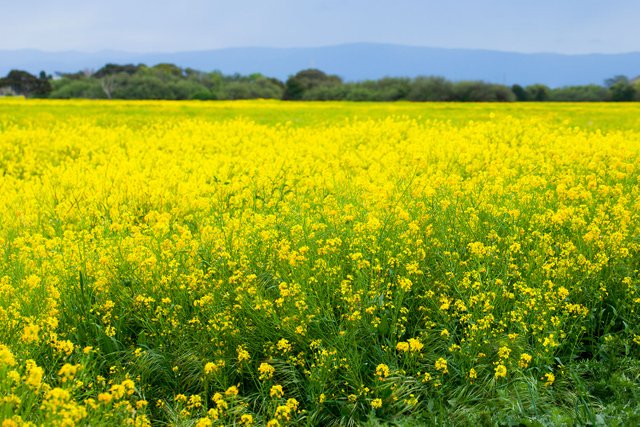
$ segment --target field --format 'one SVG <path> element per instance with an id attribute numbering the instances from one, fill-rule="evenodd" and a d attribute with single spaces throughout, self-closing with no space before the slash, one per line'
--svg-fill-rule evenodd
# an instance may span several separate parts
<path id="1" fill-rule="evenodd" d="M 178 426 L 261 425 L 637 425 L 640 419 L 640 104 L 381 104 L 250 102 L 116 102 L 0 100 L 0 419 L 3 425 L 174 425 Z"/>

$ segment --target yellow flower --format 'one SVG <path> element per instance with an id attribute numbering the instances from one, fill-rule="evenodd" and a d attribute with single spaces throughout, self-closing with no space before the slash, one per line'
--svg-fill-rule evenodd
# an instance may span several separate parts
<path id="1" fill-rule="evenodd" d="M 16 365 L 16 362 L 14 356 L 7 346 L 0 344 L 0 366 L 3 366 L 2 365 L 11 367 Z"/>
<path id="2" fill-rule="evenodd" d="M 267 363 L 261 363 L 258 369 L 258 371 L 260 374 L 259 379 L 262 380 L 267 380 L 272 378 L 275 372 L 275 368 L 271 365 Z"/>
<path id="3" fill-rule="evenodd" d="M 419 352 L 423 349 L 423 345 L 419 340 L 414 338 L 409 338 L 411 339 L 408 339 L 409 348 L 411 352 Z"/>
<path id="4" fill-rule="evenodd" d="M 376 398 L 371 401 L 371 404 L 372 408 L 377 409 L 381 407 L 382 405 L 382 401 L 380 398 Z"/>
<path id="5" fill-rule="evenodd" d="M 496 366 L 494 375 L 496 379 L 503 378 L 505 378 L 507 374 L 507 370 L 506 366 L 500 364 Z"/>
<path id="6" fill-rule="evenodd" d="M 39 337 L 38 335 L 39 333 L 40 327 L 36 325 L 27 325 L 24 327 L 21 339 L 24 343 L 29 343 L 37 341 Z"/>
<path id="7" fill-rule="evenodd" d="M 26 365 L 27 375 L 26 373 L 25 383 L 31 387 L 36 389 L 40 387 L 44 373 L 43 368 L 37 366 L 33 360 L 27 360 Z"/>
<path id="8" fill-rule="evenodd" d="M 205 375 L 209 375 L 217 371 L 218 369 L 218 365 L 212 362 L 208 362 L 205 364 L 204 371 Z"/>
<path id="9" fill-rule="evenodd" d="M 73 365 L 66 363 L 61 368 L 58 373 L 58 375 L 62 377 L 62 382 L 64 383 L 73 380 L 78 371 L 81 367 L 81 365 L 75 364 L 77 365 Z"/>
<path id="10" fill-rule="evenodd" d="M 253 416 L 249 414 L 243 414 L 240 419 L 241 424 L 246 425 L 252 425 L 253 423 Z"/>
<path id="11" fill-rule="evenodd" d="M 554 383 L 555 379 L 555 375 L 552 373 L 545 373 L 543 377 L 542 378 L 545 382 L 545 386 L 550 386 Z"/>
<path id="12" fill-rule="evenodd" d="M 104 393 L 104 392 L 98 394 L 98 401 L 99 401 L 105 404 L 109 404 L 113 399 L 113 396 L 109 393 Z"/>
<path id="13" fill-rule="evenodd" d="M 238 388 L 234 385 L 235 386 L 231 386 L 225 391 L 225 395 L 228 396 L 237 396 L 239 392 Z"/>
<path id="14" fill-rule="evenodd" d="M 283 338 L 278 341 L 276 345 L 277 349 L 281 351 L 282 353 L 286 353 L 290 351 L 292 347 L 288 340 Z"/>
<path id="15" fill-rule="evenodd" d="M 404 352 L 408 352 L 410 347 L 408 342 L 399 342 L 398 344 L 397 342 L 396 349 L 399 351 Z"/>
<path id="16" fill-rule="evenodd" d="M 299 403 L 295 398 L 291 398 L 287 399 L 287 405 L 294 411 L 296 411 L 298 409 Z"/>
<path id="17" fill-rule="evenodd" d="M 244 346 L 238 346 L 236 350 L 237 354 L 238 362 L 248 361 L 251 357 L 249 353 Z"/>
<path id="18" fill-rule="evenodd" d="M 502 346 L 498 351 L 498 355 L 500 359 L 508 359 L 510 355 L 511 351 L 507 346 Z"/>
<path id="19" fill-rule="evenodd" d="M 187 406 L 188 409 L 197 409 L 202 407 L 202 397 L 199 395 L 193 395 L 189 397 L 189 398 Z"/>
<path id="20" fill-rule="evenodd" d="M 528 367 L 532 359 L 532 356 L 526 353 L 522 353 L 524 354 L 521 354 L 520 359 L 518 363 L 518 366 L 523 369 Z"/>
<path id="21" fill-rule="evenodd" d="M 195 427 L 211 427 L 213 424 L 212 420 L 206 417 L 205 418 L 201 418 L 195 423 Z"/>
<path id="22" fill-rule="evenodd" d="M 447 360 L 443 358 L 438 358 L 440 359 L 437 359 L 434 365 L 436 370 L 440 371 L 444 374 L 448 374 L 448 367 Z"/>
<path id="23" fill-rule="evenodd" d="M 270 397 L 275 398 L 279 398 L 283 397 L 284 394 L 283 389 L 281 385 L 275 385 L 271 387 L 270 392 Z"/>
<path id="24" fill-rule="evenodd" d="M 280 420 L 286 420 L 286 421 L 290 420 L 291 416 L 291 408 L 287 405 L 279 405 L 276 409 L 275 413 L 275 417 Z"/>
<path id="25" fill-rule="evenodd" d="M 390 371 L 389 367 L 385 364 L 379 364 L 376 368 L 376 374 L 378 375 L 379 379 L 383 379 L 389 376 Z"/>

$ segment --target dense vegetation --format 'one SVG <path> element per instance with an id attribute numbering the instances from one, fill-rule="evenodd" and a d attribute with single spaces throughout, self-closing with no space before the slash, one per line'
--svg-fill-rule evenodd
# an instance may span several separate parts
<path id="1" fill-rule="evenodd" d="M 523 87 L 519 85 L 508 86 L 478 81 L 465 81 L 453 82 L 440 77 L 395 78 L 391 77 L 358 82 L 345 82 L 339 77 L 314 69 L 303 70 L 292 76 L 284 82 L 258 74 L 247 75 L 225 75 L 218 71 L 204 72 L 188 68 L 184 69 L 172 64 L 160 64 L 153 66 L 108 64 L 94 72 L 61 73 L 56 80 L 42 72 L 38 78 L 24 71 L 14 70 L 0 81 L 0 94 L 15 94 L 39 98 L 146 99 L 185 100 L 189 99 L 208 100 L 214 99 L 225 100 L 250 99 L 383 101 L 406 101 L 496 102 L 521 101 L 640 101 L 640 79 L 631 80 L 624 76 L 617 76 L 606 81 L 604 85 L 589 85 L 552 88 L 539 84 Z"/>
<path id="2" fill-rule="evenodd" d="M 89 101 L 2 99 L 0 103 L 0 421 L 3 426 L 187 426 L 526 425 L 639 425 L 640 411 L 640 104 L 449 104 L 246 101 L 233 102 Z"/>

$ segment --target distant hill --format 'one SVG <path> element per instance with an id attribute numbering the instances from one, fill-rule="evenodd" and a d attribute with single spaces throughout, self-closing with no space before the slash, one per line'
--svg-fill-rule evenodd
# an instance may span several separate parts
<path id="1" fill-rule="evenodd" d="M 203 51 L 164 53 L 131 53 L 116 51 L 103 51 L 94 53 L 70 52 L 47 52 L 35 50 L 0 50 L 0 75 L 5 75 L 12 68 L 22 69 L 35 73 L 44 70 L 48 72 L 73 72 L 85 69 L 98 69 L 106 63 L 143 63 L 149 65 L 165 62 L 206 71 L 220 70 L 226 74 L 238 73 L 245 74 L 258 73 L 283 79 L 305 68 L 318 68 L 328 73 L 336 74 L 348 81 L 380 78 L 385 76 L 410 77 L 421 75 L 439 75 L 451 80 L 483 80 L 489 82 L 509 84 L 517 83 L 522 84 L 543 83 L 552 87 L 593 83 L 602 84 L 604 80 L 615 75 L 626 75 L 632 78 L 640 75 L 640 52 L 620 54 L 595 54 L 573 55 L 543 53 L 529 54 L 483 50 L 431 48 L 384 44 L 359 43 L 333 46 L 308 48 L 231 48 Z"/>

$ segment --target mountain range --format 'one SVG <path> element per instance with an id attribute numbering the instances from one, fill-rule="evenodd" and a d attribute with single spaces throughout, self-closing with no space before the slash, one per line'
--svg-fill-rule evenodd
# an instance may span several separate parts
<path id="1" fill-rule="evenodd" d="M 108 63 L 143 63 L 149 65 L 161 63 L 172 63 L 184 68 L 189 67 L 203 71 L 219 70 L 226 74 L 238 73 L 243 74 L 259 73 L 284 80 L 302 69 L 317 68 L 331 74 L 337 74 L 348 82 L 386 77 L 413 77 L 421 75 L 437 75 L 452 80 L 479 80 L 510 85 L 516 83 L 523 85 L 540 83 L 555 87 L 586 84 L 602 84 L 605 79 L 618 75 L 625 75 L 632 78 L 640 75 L 640 52 L 616 54 L 583 54 L 523 53 L 469 49 L 452 49 L 371 43 L 357 43 L 331 46 L 303 48 L 275 48 L 247 47 L 165 53 L 135 53 L 109 50 L 90 53 L 73 51 L 51 52 L 30 49 L 14 50 L 0 50 L 0 75 L 6 75 L 10 69 L 22 69 L 35 74 L 43 70 L 48 73 L 96 70 Z"/>

